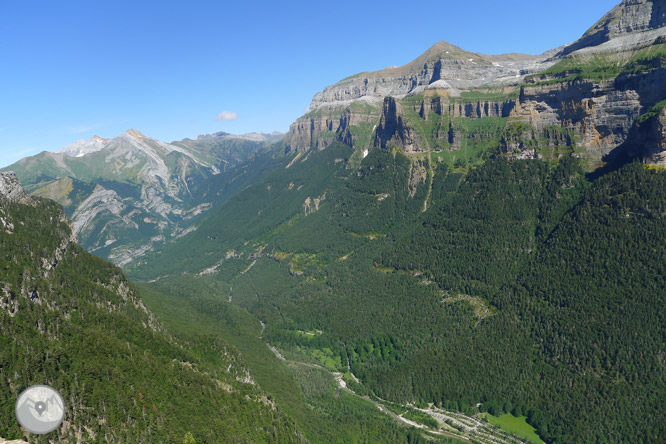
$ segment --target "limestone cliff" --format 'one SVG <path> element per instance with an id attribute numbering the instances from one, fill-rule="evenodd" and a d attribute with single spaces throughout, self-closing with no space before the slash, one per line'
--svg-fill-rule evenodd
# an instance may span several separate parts
<path id="1" fill-rule="evenodd" d="M 483 87 L 501 88 L 518 85 L 526 75 L 540 72 L 555 63 L 546 56 L 535 56 L 520 54 L 488 55 L 469 52 L 443 41 L 436 44 L 409 64 L 399 67 L 390 67 L 380 71 L 357 74 L 326 88 L 314 96 L 308 113 L 293 123 L 285 142 L 289 150 L 302 151 L 312 148 L 325 149 L 334 139 L 350 144 L 360 139 L 367 145 L 373 145 L 367 134 L 368 130 L 374 131 L 379 123 L 379 116 L 385 97 L 402 98 L 431 91 L 442 91 L 451 96 L 459 96 L 461 92 L 472 88 Z M 462 114 L 474 112 L 461 104 L 455 112 Z"/>
<path id="2" fill-rule="evenodd" d="M 568 132 L 576 139 L 576 143 L 585 149 L 590 157 L 600 159 L 624 143 L 629 136 L 629 132 L 637 118 L 662 98 L 666 97 L 666 69 L 660 68 L 646 72 L 619 76 L 615 78 L 596 81 L 582 79 L 574 81 L 552 84 L 528 86 L 522 88 L 520 97 L 516 107 L 515 116 L 528 123 L 534 130 L 536 135 L 543 135 L 545 129 L 556 126 Z"/>

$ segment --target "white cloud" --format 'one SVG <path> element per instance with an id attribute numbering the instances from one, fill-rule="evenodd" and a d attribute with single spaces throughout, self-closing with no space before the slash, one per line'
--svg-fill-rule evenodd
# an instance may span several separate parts
<path id="1" fill-rule="evenodd" d="M 29 155 L 37 154 L 41 150 L 35 148 L 18 149 L 20 150 L 15 152 L 16 148 L 11 149 L 11 151 L 7 150 L 3 148 L 0 148 L 0 168 L 3 168 Z"/>
<path id="2" fill-rule="evenodd" d="M 106 126 L 108 125 L 97 123 L 99 124 L 85 125 L 76 125 L 66 128 L 66 132 L 69 134 L 75 135 L 80 134 L 98 129 Z"/>
<path id="3" fill-rule="evenodd" d="M 235 120 L 239 117 L 237 113 L 230 111 L 221 111 L 216 118 L 217 121 L 231 121 Z"/>

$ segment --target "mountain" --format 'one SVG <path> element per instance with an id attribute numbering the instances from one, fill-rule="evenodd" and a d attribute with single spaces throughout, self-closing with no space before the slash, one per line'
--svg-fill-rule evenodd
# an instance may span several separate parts
<path id="1" fill-rule="evenodd" d="M 619 159 L 641 157 L 652 163 L 661 164 L 666 156 L 658 142 L 645 145 L 643 137 L 650 132 L 649 141 L 658 140 L 663 119 L 659 115 L 666 93 L 663 86 L 666 27 L 665 8 L 661 2 L 625 0 L 598 22 L 578 41 L 560 50 L 550 51 L 539 57 L 516 54 L 490 56 L 469 52 L 442 41 L 407 65 L 349 77 L 315 95 L 308 113 L 293 123 L 285 142 L 287 147 L 297 152 L 325 148 L 337 140 L 355 148 L 358 159 L 368 150 L 393 146 L 409 153 L 428 157 L 430 161 L 462 166 L 477 166 L 492 146 L 513 157 L 551 158 L 572 153 L 587 160 L 589 169 L 596 169 Z"/>
<path id="2" fill-rule="evenodd" d="M 457 438 L 495 442 L 452 427 L 454 417 L 466 424 L 504 416 L 531 425 L 540 440 L 552 443 L 659 442 L 666 432 L 665 323 L 665 252 L 666 176 L 662 166 L 664 139 L 664 46 L 659 2 L 624 1 L 615 10 L 648 28 L 629 25 L 601 40 L 590 40 L 573 50 L 559 49 L 538 57 L 518 55 L 482 56 L 441 42 L 410 65 L 350 77 L 316 95 L 309 112 L 292 125 L 283 150 L 275 148 L 270 168 L 202 218 L 197 230 L 126 268 L 130 275 L 150 288 L 173 287 L 178 280 L 183 306 L 206 284 L 221 306 L 240 306 L 263 325 L 262 340 L 289 362 L 306 362 L 342 374 L 348 386 L 402 415 L 414 407 L 434 420 L 423 433 L 447 431 Z M 188 312 L 193 318 L 205 310 L 194 307 Z M 208 306 L 205 313 L 216 314 L 219 307 Z M 257 158 L 243 168 L 259 167 Z M 459 77 L 448 72 L 461 65 Z"/>
<path id="3" fill-rule="evenodd" d="M 207 343 L 207 352 L 215 356 L 215 366 L 192 347 L 175 339 L 144 304 L 133 286 L 118 268 L 87 253 L 76 244 L 75 236 L 62 208 L 53 201 L 26 195 L 13 174 L 0 173 L 0 208 L 2 257 L 0 263 L 0 429 L 0 440 L 26 437 L 29 442 L 47 442 L 42 438 L 28 434 L 16 424 L 14 408 L 18 395 L 30 385 L 47 384 L 57 389 L 65 401 L 65 420 L 60 428 L 46 438 L 62 443 L 101 442 L 200 442 L 306 442 L 291 420 L 273 405 L 253 380 L 236 349 L 220 341 Z"/>
<path id="4" fill-rule="evenodd" d="M 169 144 L 148 137 L 135 130 L 130 130 L 114 139 L 104 139 L 96 136 L 87 141 L 78 141 L 57 153 L 45 152 L 23 159 L 3 170 L 13 170 L 21 182 L 32 194 L 56 200 L 64 206 L 81 244 L 88 250 L 119 265 L 123 265 L 194 228 L 193 223 L 200 215 L 212 207 L 215 202 L 195 199 L 196 189 L 208 179 L 229 171 L 246 160 L 255 152 L 280 139 L 280 134 L 235 136 L 223 133 L 200 137 L 196 140 L 187 139 Z"/>
<path id="5" fill-rule="evenodd" d="M 314 96 L 308 113 L 291 125 L 286 146 L 298 152 L 314 147 L 322 149 L 335 140 L 359 147 L 370 148 L 376 144 L 373 135 L 382 117 L 384 100 L 388 97 L 402 99 L 411 96 L 432 95 L 456 98 L 457 102 L 465 102 L 463 98 L 458 100 L 463 92 L 480 87 L 511 91 L 526 75 L 542 71 L 553 64 L 546 56 L 533 56 L 521 54 L 485 55 L 466 51 L 443 40 L 436 44 L 409 64 L 399 67 L 390 67 L 378 72 L 362 73 L 346 78 Z"/>

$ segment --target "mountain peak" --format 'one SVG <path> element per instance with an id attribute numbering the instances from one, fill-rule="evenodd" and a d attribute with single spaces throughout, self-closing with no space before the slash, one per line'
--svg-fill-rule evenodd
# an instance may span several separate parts
<path id="1" fill-rule="evenodd" d="M 148 137 L 146 136 L 137 130 L 135 129 L 128 129 L 125 134 L 130 136 L 138 140 L 142 140 Z"/>
<path id="2" fill-rule="evenodd" d="M 441 41 L 436 43 L 410 63 L 373 72 L 364 72 L 346 78 L 316 94 L 311 103 L 309 112 L 324 107 L 328 108 L 345 107 L 358 100 L 377 106 L 388 96 L 401 98 L 409 94 L 421 92 L 427 89 L 447 90 L 447 94 L 459 95 L 461 91 L 483 87 L 508 87 L 520 84 L 525 75 L 540 72 L 553 65 L 545 55 L 532 55 L 516 53 L 489 55 L 467 51 L 446 41 Z"/>
<path id="3" fill-rule="evenodd" d="M 87 154 L 102 150 L 108 144 L 109 140 L 96 135 L 87 141 L 82 139 L 77 141 L 72 144 L 65 147 L 60 150 L 59 153 L 72 157 L 81 157 Z"/>

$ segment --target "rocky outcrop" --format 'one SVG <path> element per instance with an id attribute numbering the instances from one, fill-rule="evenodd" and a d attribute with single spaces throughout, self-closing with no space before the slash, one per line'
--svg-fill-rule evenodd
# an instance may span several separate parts
<path id="1" fill-rule="evenodd" d="M 586 32 L 580 39 L 564 48 L 560 55 L 567 55 L 579 50 L 599 46 L 611 40 L 630 35 L 637 35 L 664 27 L 666 23 L 666 5 L 663 1 L 645 0 L 624 0 L 609 12 Z"/>
<path id="2" fill-rule="evenodd" d="M 636 158 L 641 158 L 646 162 L 650 164 L 666 167 L 666 107 L 661 104 L 641 117 L 632 128 L 626 142 L 611 153 L 608 157 L 608 161 L 624 161 Z"/>
<path id="3" fill-rule="evenodd" d="M 336 141 L 342 142 L 350 146 L 356 146 L 366 148 L 372 144 L 372 133 L 378 123 L 381 113 L 381 107 L 364 103 L 363 106 L 351 106 L 340 108 L 328 108 L 309 113 L 298 119 L 290 126 L 290 130 L 286 138 L 287 151 L 302 152 L 312 149 L 321 150 L 326 148 Z"/>
<path id="4" fill-rule="evenodd" d="M 19 182 L 14 172 L 5 172 L 0 174 L 0 201 L 10 202 L 27 203 L 30 199 L 28 195 Z"/>
<path id="5" fill-rule="evenodd" d="M 489 133 L 482 128 L 472 133 L 456 123 L 459 118 L 474 120 L 479 119 L 506 119 L 513 114 L 517 101 L 509 99 L 494 101 L 463 101 L 459 98 L 452 98 L 445 95 L 431 95 L 418 98 L 412 97 L 401 100 L 390 97 L 385 98 L 381 117 L 375 135 L 375 146 L 382 148 L 396 147 L 409 154 L 441 150 L 457 150 L 463 145 L 465 140 L 473 139 L 492 138 L 498 135 L 496 131 Z"/>
<path id="6" fill-rule="evenodd" d="M 568 82 L 523 87 L 513 116 L 530 125 L 534 130 L 534 138 L 547 138 L 548 132 L 554 127 L 560 128 L 571 135 L 576 144 L 584 148 L 590 157 L 600 159 L 626 142 L 632 127 L 640 115 L 645 112 L 658 101 L 666 96 L 666 67 L 635 74 L 625 74 L 612 79 L 596 81 L 582 79 Z"/>
<path id="7" fill-rule="evenodd" d="M 666 108 L 662 108 L 655 116 L 649 119 L 642 125 L 643 131 L 638 131 L 643 140 L 638 140 L 636 145 L 644 149 L 640 154 L 646 158 L 651 163 L 666 167 Z"/>
<path id="8" fill-rule="evenodd" d="M 381 119 L 376 132 L 376 146 L 386 149 L 391 142 L 398 145 L 408 152 L 414 152 L 425 148 L 424 143 L 422 149 L 417 145 L 412 131 L 406 122 L 402 114 L 401 109 L 396 99 L 388 96 L 384 101 L 383 109 Z"/>
<path id="9" fill-rule="evenodd" d="M 326 199 L 326 192 L 324 194 L 318 197 L 310 198 L 312 197 L 307 197 L 303 205 L 304 216 L 307 216 L 318 211 L 321 203 Z"/>

